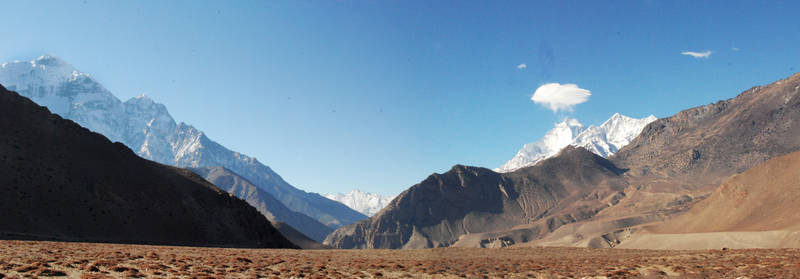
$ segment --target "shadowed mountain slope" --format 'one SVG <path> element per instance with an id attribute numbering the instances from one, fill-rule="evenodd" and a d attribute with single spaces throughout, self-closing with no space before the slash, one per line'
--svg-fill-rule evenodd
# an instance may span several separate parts
<path id="1" fill-rule="evenodd" d="M 302 231 L 309 233 L 308 237 L 320 242 L 333 230 L 318 221 L 303 214 L 290 210 L 279 201 L 271 195 L 235 173 L 222 167 L 207 167 L 203 168 L 190 168 L 190 169 L 221 189 L 230 193 L 237 197 L 246 201 L 264 215 L 274 224 L 277 222 L 283 222 L 296 229 Z"/>
<path id="2" fill-rule="evenodd" d="M 402 193 L 384 209 L 370 219 L 340 228 L 326 238 L 325 244 L 338 248 L 421 248 L 448 246 L 459 240 L 463 235 L 512 229 L 516 226 L 529 224 L 546 219 L 547 230 L 551 230 L 563 224 L 591 217 L 594 213 L 608 205 L 608 199 L 613 199 L 626 185 L 621 176 L 622 171 L 606 160 L 582 148 L 567 147 L 557 156 L 532 167 L 524 168 L 511 173 L 499 174 L 488 169 L 456 165 L 447 173 L 433 175 Z"/>
<path id="3" fill-rule="evenodd" d="M 121 143 L 112 143 L 107 138 L 51 113 L 45 108 L 0 86 L 0 142 L 0 237 L 4 238 L 200 246 L 279 248 L 297 248 L 273 227 L 255 208 L 219 189 L 188 170 L 171 167 L 140 158 Z"/>

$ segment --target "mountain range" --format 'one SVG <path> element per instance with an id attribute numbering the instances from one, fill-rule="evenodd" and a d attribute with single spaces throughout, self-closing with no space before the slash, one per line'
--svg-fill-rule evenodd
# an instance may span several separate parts
<path id="1" fill-rule="evenodd" d="M 141 158 L 124 145 L 112 142 L 102 135 L 81 127 L 72 121 L 66 120 L 29 100 L 0 86 L 0 131 L 0 183 L 0 236 L 4 239 L 17 239 L 176 245 L 265 248 L 296 248 L 261 214 L 251 206 L 221 190 L 187 170 L 164 165 Z"/>
<path id="2" fill-rule="evenodd" d="M 80 72 L 65 61 L 52 55 L 44 55 L 30 62 L 18 61 L 0 64 L 0 83 L 41 105 L 47 107 L 53 112 L 95 132 L 103 134 L 111 140 L 121 142 L 143 158 L 178 167 L 213 167 L 220 166 L 232 171 L 271 195 L 292 211 L 307 215 L 332 229 L 364 219 L 366 216 L 346 206 L 315 193 L 309 193 L 293 187 L 271 169 L 254 158 L 228 149 L 207 137 L 203 132 L 188 124 L 175 122 L 164 106 L 143 95 L 122 102 L 88 74 Z M 294 216 L 276 213 L 274 217 L 279 221 L 295 220 Z M 326 230 L 301 231 L 308 236 L 324 234 Z"/>
<path id="3" fill-rule="evenodd" d="M 332 200 L 340 202 L 357 211 L 358 211 L 367 216 L 373 216 L 391 202 L 396 196 L 382 196 L 377 194 L 365 192 L 357 189 L 355 189 L 346 194 L 341 193 L 333 194 L 325 194 L 324 196 Z"/>
<path id="4" fill-rule="evenodd" d="M 0 83 L 20 92 L 19 96 L 0 87 L 0 128 L 8 132 L 0 135 L 0 192 L 0 207 L 6 214 L 0 218 L 0 235 L 8 238 L 220 246 L 307 248 L 390 248 L 551 246 L 706 249 L 713 248 L 800 247 L 800 230 L 792 213 L 797 210 L 797 174 L 800 146 L 800 73 L 764 86 L 753 87 L 728 100 L 687 109 L 669 117 L 636 119 L 616 114 L 599 126 L 586 127 L 574 118 L 561 121 L 540 140 L 524 145 L 514 158 L 495 170 L 459 165 L 442 174 L 435 173 L 395 197 L 384 197 L 359 191 L 326 197 L 296 189 L 256 159 L 230 150 L 206 137 L 203 132 L 189 125 L 175 122 L 164 107 L 143 95 L 122 102 L 96 81 L 56 57 L 45 55 L 33 61 L 0 64 Z"/>
<path id="5" fill-rule="evenodd" d="M 780 193 L 794 191 L 791 171 L 781 172 L 793 166 L 789 157 L 771 163 L 766 161 L 800 150 L 800 94 L 800 73 L 788 78 L 746 90 L 734 98 L 685 110 L 672 116 L 649 122 L 631 141 L 606 159 L 584 147 L 569 144 L 555 155 L 532 165 L 501 174 L 487 169 L 457 165 L 447 173 L 433 175 L 402 193 L 382 211 L 366 220 L 337 229 L 326 238 L 325 243 L 338 248 L 417 248 L 447 246 L 474 247 L 500 247 L 514 245 L 651 248 L 649 240 L 670 238 L 658 232 L 677 232 L 696 240 L 709 239 L 702 228 L 720 230 L 757 230 L 747 232 L 748 239 L 761 239 L 757 247 L 780 247 L 782 243 L 795 243 L 790 236 L 797 234 L 786 212 L 795 212 L 793 195 Z M 568 121 L 555 130 L 568 136 L 552 137 L 561 144 L 581 133 L 578 121 Z M 736 241 L 735 237 L 729 242 L 712 242 L 716 245 L 727 245 Z M 758 206 L 772 201 L 776 205 Z M 773 230 L 783 230 L 778 237 Z M 716 234 L 727 238 L 732 234 Z"/>
<path id="6" fill-rule="evenodd" d="M 583 147 L 602 157 L 609 157 L 626 145 L 638 135 L 646 125 L 656 120 L 655 116 L 638 119 L 632 118 L 616 113 L 599 126 L 592 126 L 586 127 L 576 119 L 568 118 L 558 123 L 538 141 L 526 144 L 514 157 L 502 166 L 493 170 L 497 172 L 510 172 L 527 166 L 531 166 L 543 160 L 554 156 L 565 147 L 569 145 Z"/>

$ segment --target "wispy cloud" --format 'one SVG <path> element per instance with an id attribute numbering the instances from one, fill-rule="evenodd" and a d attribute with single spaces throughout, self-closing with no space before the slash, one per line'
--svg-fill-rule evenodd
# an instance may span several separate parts
<path id="1" fill-rule="evenodd" d="M 588 101 L 591 92 L 588 90 L 580 88 L 575 84 L 569 84 L 549 83 L 543 85 L 536 89 L 531 99 L 535 103 L 542 105 L 556 113 L 560 110 L 566 110 L 571 111 L 575 105 Z"/>
<path id="2" fill-rule="evenodd" d="M 706 50 L 707 51 L 699 52 L 689 51 L 685 51 L 680 54 L 685 55 L 691 56 L 695 58 L 709 58 L 712 53 L 712 51 Z"/>
<path id="3" fill-rule="evenodd" d="M 740 49 L 736 47 L 733 47 L 732 50 L 737 52 L 741 50 Z"/>
<path id="4" fill-rule="evenodd" d="M 527 68 L 527 65 L 524 63 L 520 64 L 515 67 L 520 70 Z"/>

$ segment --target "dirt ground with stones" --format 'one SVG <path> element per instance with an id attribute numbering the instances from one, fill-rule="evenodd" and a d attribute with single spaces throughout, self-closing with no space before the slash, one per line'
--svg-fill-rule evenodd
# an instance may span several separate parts
<path id="1" fill-rule="evenodd" d="M 73 278 L 670 278 L 800 278 L 800 249 L 784 249 L 677 251 L 565 248 L 511 248 L 493 249 L 451 248 L 416 250 L 299 250 L 207 248 L 28 241 L 0 241 L 0 278 L 31 278 L 50 277 Z"/>

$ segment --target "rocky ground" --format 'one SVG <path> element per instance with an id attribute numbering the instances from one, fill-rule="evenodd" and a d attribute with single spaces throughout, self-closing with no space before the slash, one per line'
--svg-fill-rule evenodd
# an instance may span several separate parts
<path id="1" fill-rule="evenodd" d="M 0 278 L 30 278 L 56 276 L 71 278 L 337 278 L 605 278 L 794 278 L 800 277 L 800 249 L 674 251 L 566 248 L 514 248 L 492 249 L 456 248 L 412 250 L 302 250 L 202 248 L 157 246 L 20 241 L 0 241 Z"/>

